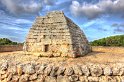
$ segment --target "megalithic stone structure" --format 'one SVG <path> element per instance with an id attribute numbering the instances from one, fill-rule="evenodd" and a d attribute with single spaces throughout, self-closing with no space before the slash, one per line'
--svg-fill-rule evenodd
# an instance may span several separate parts
<path id="1" fill-rule="evenodd" d="M 83 56 L 90 52 L 91 50 L 91 48 L 85 35 L 81 29 L 80 29 L 78 25 L 77 25 L 71 20 L 67 17 L 66 17 L 62 11 L 53 11 L 46 14 L 48 15 L 45 16 L 41 16 L 37 17 L 29 32 L 28 37 L 27 35 L 26 41 L 24 45 L 24 50 L 26 54 L 30 54 L 39 56 L 52 57 L 50 56 L 59 57 L 74 57 Z"/>

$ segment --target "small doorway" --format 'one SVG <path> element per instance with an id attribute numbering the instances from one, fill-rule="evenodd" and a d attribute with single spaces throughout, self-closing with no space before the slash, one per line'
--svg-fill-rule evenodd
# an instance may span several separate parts
<path id="1" fill-rule="evenodd" d="M 49 48 L 49 45 L 48 44 L 44 46 L 44 51 L 47 52 L 48 52 Z"/>

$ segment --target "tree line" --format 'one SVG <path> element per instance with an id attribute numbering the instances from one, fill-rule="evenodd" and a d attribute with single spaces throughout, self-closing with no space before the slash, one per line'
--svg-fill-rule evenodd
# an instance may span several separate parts
<path id="1" fill-rule="evenodd" d="M 14 42 L 6 38 L 0 38 L 0 45 L 22 45 L 22 43 Z"/>
<path id="2" fill-rule="evenodd" d="M 124 35 L 117 35 L 115 36 L 111 36 L 106 38 L 98 39 L 100 40 L 95 40 L 89 43 L 93 46 L 123 46 L 124 48 Z"/>

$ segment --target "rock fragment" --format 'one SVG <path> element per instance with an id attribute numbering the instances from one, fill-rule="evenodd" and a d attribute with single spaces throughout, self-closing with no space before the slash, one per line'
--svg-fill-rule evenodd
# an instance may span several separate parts
<path id="1" fill-rule="evenodd" d="M 73 75 L 74 71 L 72 67 L 67 67 L 65 71 L 65 75 L 69 75 L 67 76 Z"/>
<path id="2" fill-rule="evenodd" d="M 26 66 L 25 64 L 23 71 L 25 72 L 23 73 L 30 74 L 34 74 L 35 72 L 35 67 L 33 65 L 29 64 L 27 64 Z"/>

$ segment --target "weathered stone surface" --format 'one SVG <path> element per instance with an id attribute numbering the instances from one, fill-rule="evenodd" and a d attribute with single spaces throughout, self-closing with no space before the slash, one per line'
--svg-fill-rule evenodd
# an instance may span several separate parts
<path id="1" fill-rule="evenodd" d="M 66 69 L 67 68 L 61 66 L 61 68 L 60 66 L 57 72 L 57 75 L 63 75 Z"/>
<path id="2" fill-rule="evenodd" d="M 23 68 L 24 73 L 29 74 L 34 74 L 35 72 L 34 66 L 30 64 L 26 64 L 28 65 L 24 66 L 24 70 Z"/>
<path id="3" fill-rule="evenodd" d="M 37 73 L 40 74 L 44 74 L 44 71 L 47 66 L 45 65 L 41 65 L 38 70 Z"/>
<path id="4" fill-rule="evenodd" d="M 3 74 L 5 75 L 1 75 L 1 79 L 3 79 L 7 78 L 8 74 Z"/>
<path id="5" fill-rule="evenodd" d="M 23 66 L 22 65 L 18 65 L 17 68 L 17 72 L 19 76 L 22 75 L 23 71 Z"/>
<path id="6" fill-rule="evenodd" d="M 7 82 L 7 79 L 6 78 L 1 81 L 3 82 Z"/>
<path id="7" fill-rule="evenodd" d="M 82 70 L 80 66 L 79 65 L 75 65 L 73 66 L 74 72 L 76 75 L 82 75 Z"/>
<path id="8" fill-rule="evenodd" d="M 44 17 L 37 17 L 35 22 L 30 30 L 25 43 L 23 48 L 26 54 L 33 54 L 38 56 L 53 57 L 59 57 L 57 56 L 66 57 L 76 57 L 85 55 L 89 52 L 91 51 L 91 47 L 89 46 L 88 41 L 85 35 L 81 29 L 68 18 L 65 16 L 63 12 L 59 11 L 53 11 L 49 13 Z"/>
<path id="9" fill-rule="evenodd" d="M 80 76 L 79 78 L 80 82 L 88 82 L 88 80 L 87 76 Z"/>
<path id="10" fill-rule="evenodd" d="M 106 76 L 106 82 L 117 82 L 115 78 L 115 77 Z"/>
<path id="11" fill-rule="evenodd" d="M 99 77 L 88 77 L 88 82 L 99 82 Z"/>
<path id="12" fill-rule="evenodd" d="M 112 70 L 111 67 L 108 66 L 103 69 L 104 70 L 104 74 L 107 76 L 111 75 L 112 74 Z"/>
<path id="13" fill-rule="evenodd" d="M 115 76 L 116 82 L 122 82 L 124 81 L 121 81 L 121 77 L 117 76 Z"/>
<path id="14" fill-rule="evenodd" d="M 32 75 L 29 77 L 29 79 L 30 81 L 35 80 L 38 78 L 37 74 L 36 73 Z"/>
<path id="15" fill-rule="evenodd" d="M 7 70 L 8 66 L 8 62 L 6 60 L 3 64 L 2 62 L 1 69 L 3 71 Z"/>
<path id="16" fill-rule="evenodd" d="M 116 78 L 112 76 L 101 76 L 103 77 L 99 77 L 99 82 L 123 82 L 121 81 L 117 81 L 117 78 Z"/>
<path id="17" fill-rule="evenodd" d="M 8 72 L 15 74 L 17 74 L 17 67 L 15 66 L 11 66 L 8 70 Z"/>
<path id="18" fill-rule="evenodd" d="M 56 78 L 54 77 L 48 76 L 45 78 L 45 82 L 56 82 Z"/>
<path id="19" fill-rule="evenodd" d="M 124 76 L 120 77 L 121 81 L 122 82 L 124 82 Z"/>
<path id="20" fill-rule="evenodd" d="M 19 80 L 19 82 L 28 82 L 28 78 L 30 78 L 26 75 L 22 75 Z"/>
<path id="21" fill-rule="evenodd" d="M 13 76 L 12 78 L 12 82 L 19 82 L 19 76 Z"/>
<path id="22" fill-rule="evenodd" d="M 59 67 L 55 66 L 54 65 L 50 74 L 50 76 L 54 76 L 53 77 L 57 75 L 57 71 Z"/>
<path id="23" fill-rule="evenodd" d="M 113 74 L 114 75 L 123 75 L 124 73 L 124 67 L 114 67 L 112 68 Z"/>
<path id="24" fill-rule="evenodd" d="M 99 82 L 106 82 L 106 76 L 102 76 L 100 77 L 99 78 Z"/>
<path id="25" fill-rule="evenodd" d="M 84 65 L 82 66 L 81 67 L 83 75 L 88 76 L 89 76 L 90 72 L 88 66 Z"/>
<path id="26" fill-rule="evenodd" d="M 44 71 L 45 76 L 46 75 L 50 75 L 51 72 L 53 67 L 51 66 L 47 66 L 45 70 Z"/>
<path id="27" fill-rule="evenodd" d="M 57 82 L 71 82 L 67 76 L 58 76 L 57 78 Z"/>
<path id="28" fill-rule="evenodd" d="M 103 71 L 100 65 L 94 65 L 90 67 L 90 71 L 92 76 L 99 76 L 103 74 Z"/>
<path id="29" fill-rule="evenodd" d="M 74 71 L 72 67 L 68 67 L 67 69 L 66 67 L 65 74 L 66 75 L 71 75 L 75 72 Z"/>
<path id="30" fill-rule="evenodd" d="M 38 75 L 38 77 L 37 82 L 44 82 L 45 80 L 45 76 L 43 75 Z"/>
<path id="31" fill-rule="evenodd" d="M 5 71 L 0 70 L 0 74 L 5 74 L 7 72 Z"/>
<path id="32" fill-rule="evenodd" d="M 14 74 L 10 73 L 9 74 L 7 78 L 7 81 L 10 81 L 12 79 L 13 75 Z"/>
<path id="33" fill-rule="evenodd" d="M 79 76 L 77 75 L 71 75 L 73 76 L 69 76 L 69 80 L 72 82 L 75 82 L 79 80 Z"/>
<path id="34" fill-rule="evenodd" d="M 120 68 L 120 71 L 118 75 L 124 75 L 124 67 Z"/>

